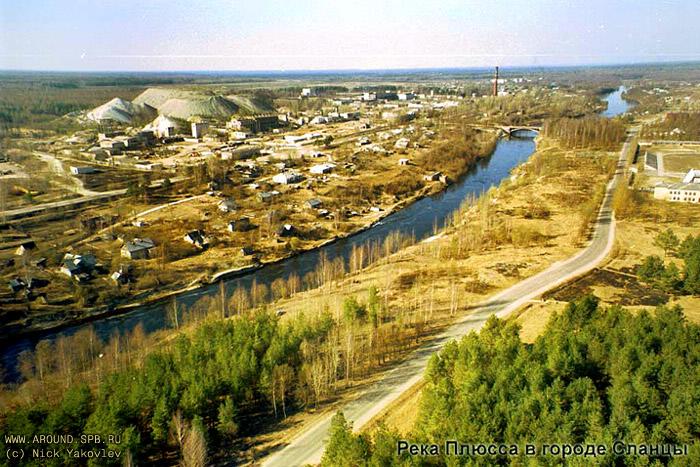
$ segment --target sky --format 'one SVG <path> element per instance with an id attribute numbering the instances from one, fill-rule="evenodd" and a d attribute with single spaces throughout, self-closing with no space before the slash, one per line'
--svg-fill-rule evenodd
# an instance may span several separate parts
<path id="1" fill-rule="evenodd" d="M 578 65 L 700 60 L 700 0 L 409 0 L 242 0 L 0 0 L 0 69 L 33 70 L 118 71 L 196 71 L 390 69 L 459 67 Z"/>

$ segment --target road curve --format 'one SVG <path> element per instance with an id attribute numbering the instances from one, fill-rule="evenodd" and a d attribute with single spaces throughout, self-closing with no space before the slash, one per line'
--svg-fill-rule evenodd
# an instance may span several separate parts
<path id="1" fill-rule="evenodd" d="M 624 175 L 627 151 L 636 130 L 632 130 L 620 153 L 615 173 L 607 186 L 594 228 L 594 232 L 588 246 L 571 258 L 554 264 L 544 271 L 520 282 L 473 307 L 471 313 L 423 346 L 412 353 L 399 367 L 387 372 L 381 380 L 367 388 L 356 399 L 341 408 L 347 419 L 353 421 L 355 430 L 360 428 L 421 379 L 431 355 L 442 348 L 449 341 L 460 337 L 473 330 L 479 330 L 491 315 L 505 317 L 528 301 L 557 286 L 591 270 L 608 255 L 614 243 L 615 223 L 612 207 L 612 197 L 616 185 Z M 264 459 L 262 465 L 268 467 L 289 467 L 320 463 L 332 413 L 304 431 L 283 448 Z"/>

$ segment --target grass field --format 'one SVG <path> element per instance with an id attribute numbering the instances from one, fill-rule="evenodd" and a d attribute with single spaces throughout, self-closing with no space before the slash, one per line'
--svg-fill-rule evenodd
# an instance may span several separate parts
<path id="1" fill-rule="evenodd" d="M 655 154 L 663 161 L 660 164 L 666 174 L 687 173 L 689 169 L 700 168 L 700 145 L 672 145 L 660 144 L 651 146 L 647 149 L 650 153 Z"/>

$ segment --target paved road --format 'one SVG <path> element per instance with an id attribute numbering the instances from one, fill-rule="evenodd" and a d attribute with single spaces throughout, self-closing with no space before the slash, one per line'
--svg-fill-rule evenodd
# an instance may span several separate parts
<path id="1" fill-rule="evenodd" d="M 421 379 L 430 357 L 450 340 L 458 338 L 473 330 L 479 330 L 491 315 L 505 317 L 528 301 L 561 284 L 594 268 L 608 255 L 614 242 L 615 224 L 611 206 L 613 192 L 616 184 L 624 175 L 625 159 L 632 136 L 629 136 L 621 151 L 615 174 L 608 185 L 598 216 L 590 244 L 583 250 L 568 260 L 556 263 L 546 270 L 521 282 L 495 295 L 485 302 L 473 307 L 470 314 L 412 354 L 401 366 L 390 371 L 379 381 L 360 394 L 357 398 L 342 408 L 345 416 L 354 423 L 355 430 L 360 428 Z M 286 446 L 263 461 L 265 467 L 289 467 L 320 463 L 332 414 L 307 429 Z"/>

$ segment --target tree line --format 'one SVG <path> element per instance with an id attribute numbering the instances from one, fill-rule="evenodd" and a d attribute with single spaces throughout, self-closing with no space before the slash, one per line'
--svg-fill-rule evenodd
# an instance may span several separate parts
<path id="1" fill-rule="evenodd" d="M 700 113 L 696 112 L 668 112 L 662 120 L 643 126 L 641 133 L 642 137 L 648 139 L 692 140 L 696 141 L 700 140 Z"/>
<path id="2" fill-rule="evenodd" d="M 653 243 L 664 251 L 664 259 L 656 255 L 648 255 L 637 268 L 636 273 L 640 280 L 652 286 L 669 293 L 683 293 L 696 295 L 700 294 L 700 236 L 689 235 L 681 242 L 677 235 L 670 228 L 659 233 Z M 683 261 L 681 270 L 674 261 L 666 261 L 667 256 L 673 256 Z"/>
<path id="3" fill-rule="evenodd" d="M 478 334 L 473 332 L 456 342 L 452 342 L 431 359 L 425 374 L 426 383 L 416 424 L 408 437 L 413 442 L 443 444 L 452 439 L 467 443 L 504 443 L 527 444 L 562 443 L 601 444 L 607 446 L 607 453 L 595 459 L 603 465 L 661 465 L 673 462 L 667 457 L 615 457 L 610 448 L 613 442 L 688 445 L 688 455 L 680 460 L 682 465 L 697 465 L 700 461 L 700 429 L 696 414 L 700 413 L 700 327 L 686 321 L 680 308 L 659 308 L 652 314 L 645 311 L 635 314 L 618 307 L 602 308 L 595 297 L 588 296 L 570 304 L 565 311 L 554 315 L 541 336 L 532 345 L 521 342 L 518 324 L 490 318 Z M 352 433 L 350 425 L 341 414 L 334 418 L 322 466 L 414 465 L 498 465 L 515 464 L 560 465 L 562 458 L 540 455 L 534 457 L 498 455 L 453 457 L 438 456 L 429 458 L 399 456 L 396 447 L 400 435 L 382 427 L 374 436 Z"/>
<path id="4" fill-rule="evenodd" d="M 194 456 L 199 465 L 223 455 L 235 456 L 242 437 L 256 434 L 260 426 L 269 425 L 299 410 L 320 406 L 342 389 L 415 347 L 427 321 L 432 319 L 429 301 L 422 301 L 424 309 L 408 307 L 391 313 L 376 287 L 370 287 L 365 298 L 348 295 L 334 314 L 329 309 L 311 317 L 302 314 L 284 321 L 264 308 L 226 320 L 220 319 L 225 313 L 214 300 L 188 309 L 195 326 L 185 328 L 159 345 L 149 342 L 142 328 L 103 344 L 94 332 L 84 331 L 72 338 L 61 338 L 54 342 L 42 341 L 34 352 L 23 356 L 22 372 L 27 380 L 13 397 L 4 394 L 5 407 L 0 417 L 0 448 L 6 449 L 4 435 L 9 433 L 30 436 L 42 433 L 69 434 L 91 433 L 120 435 L 121 443 L 94 445 L 121 450 L 124 456 L 158 462 L 178 457 L 183 461 Z M 230 304 L 236 304 L 240 297 L 234 295 Z"/>
<path id="5" fill-rule="evenodd" d="M 546 120 L 543 127 L 543 135 L 557 140 L 565 147 L 571 149 L 604 149 L 613 150 L 618 148 L 625 138 L 626 132 L 626 125 L 619 120 L 597 117 L 575 118 L 561 118 Z"/>

